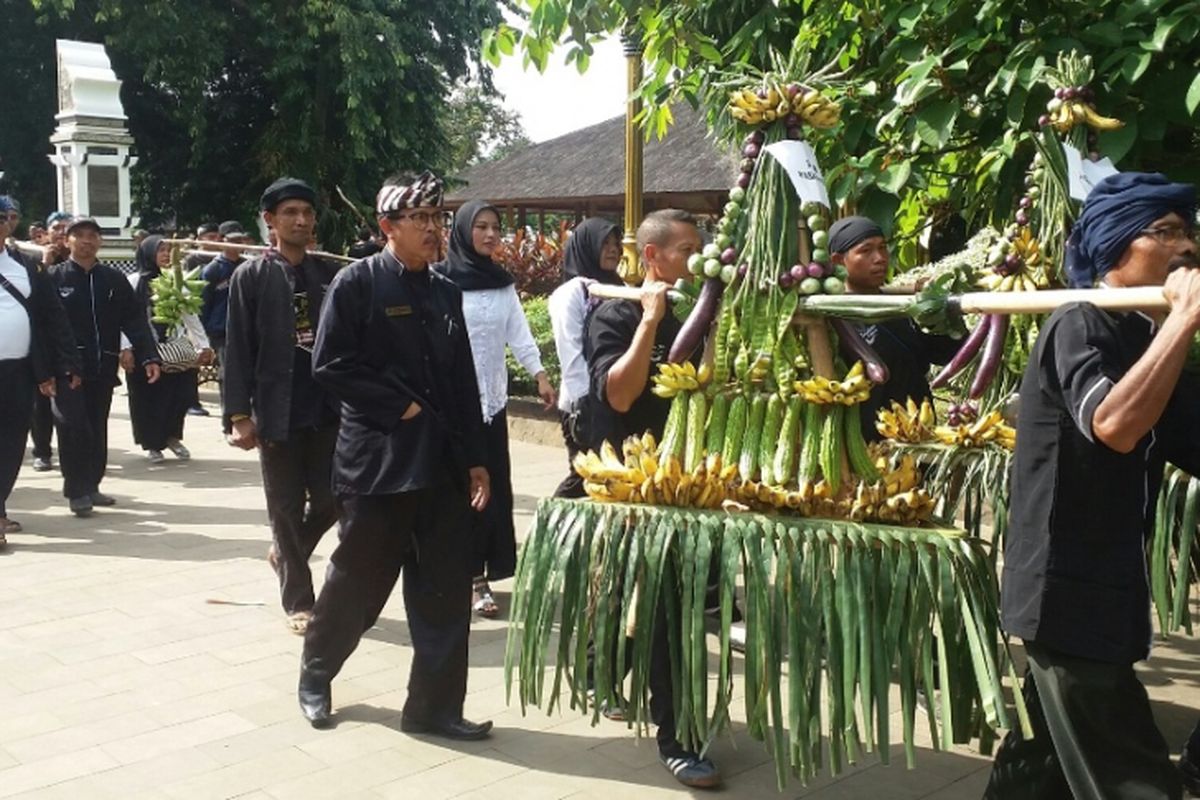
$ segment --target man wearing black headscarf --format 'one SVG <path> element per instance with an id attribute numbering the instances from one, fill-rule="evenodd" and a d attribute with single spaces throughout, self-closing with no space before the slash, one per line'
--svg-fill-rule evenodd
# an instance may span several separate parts
<path id="1" fill-rule="evenodd" d="M 597 439 L 610 424 L 606 410 L 589 401 L 589 375 L 584 353 L 585 326 L 590 312 L 599 304 L 589 301 L 587 287 L 591 282 L 621 284 L 617 269 L 621 258 L 620 231 L 613 222 L 601 218 L 590 218 L 578 223 L 564 247 L 563 258 L 564 283 L 550 295 L 547 304 L 562 376 L 558 400 L 562 433 L 568 456 L 568 474 L 555 491 L 555 497 L 584 497 L 583 482 L 570 465 L 580 451 L 600 446 Z"/>
<path id="2" fill-rule="evenodd" d="M 932 395 L 927 378 L 932 364 L 943 364 L 953 358 L 961 343 L 949 337 L 927 334 L 907 317 L 859 326 L 859 330 L 887 367 L 889 375 L 886 383 L 873 387 L 869 397 L 861 406 L 863 434 L 869 442 L 881 438 L 875 426 L 878 409 L 889 407 L 892 400 L 903 404 L 910 397 L 918 404 Z M 889 262 L 888 246 L 882 230 L 874 221 L 862 216 L 852 216 L 837 220 L 829 230 L 829 247 L 833 263 L 846 269 L 846 291 L 852 294 L 878 294 L 886 281 Z M 847 357 L 854 361 L 857 357 L 847 352 Z"/>
<path id="3" fill-rule="evenodd" d="M 312 352 L 324 295 L 338 267 L 305 251 L 316 221 L 314 189 L 302 181 L 285 176 L 268 186 L 259 200 L 264 219 L 277 234 L 277 247 L 241 265 L 232 273 L 226 327 L 223 403 L 231 444 L 246 450 L 258 448 L 273 542 L 267 558 L 278 577 L 282 604 L 290 631 L 303 636 L 315 601 L 308 560 L 323 535 L 338 518 L 329 478 L 338 420 L 336 403 L 312 377 Z"/>
<path id="4" fill-rule="evenodd" d="M 325 302 L 314 355 L 315 378 L 341 403 L 342 421 L 334 463 L 334 486 L 341 502 L 339 538 L 305 638 L 298 693 L 302 712 L 315 728 L 331 725 L 331 683 L 365 632 L 374 625 L 401 573 L 413 656 L 401 730 L 463 740 L 487 738 L 492 722 L 476 724 L 463 718 L 471 608 L 470 509 L 484 510 L 489 499 L 478 390 L 458 287 L 428 268 L 439 252 L 443 222 L 441 180 L 429 172 L 389 180 L 377 195 L 376 212 L 389 246 L 383 251 L 347 266 L 333 281 Z"/>
<path id="5" fill-rule="evenodd" d="M 1029 663 L 1023 689 L 1034 733 L 1032 741 L 1010 731 L 997 755 L 986 798 L 1180 798 L 1180 780 L 1133 665 L 1147 657 L 1152 634 L 1144 542 L 1151 535 L 1164 462 L 1169 460 L 1195 475 L 1200 467 L 1200 395 L 1195 381 L 1180 375 L 1189 346 L 1200 327 L 1200 281 L 1194 236 L 1195 192 L 1190 185 L 1172 184 L 1159 174 L 1125 173 L 1104 178 L 1089 195 L 1069 240 L 1066 268 L 1075 285 L 1163 286 L 1170 313 L 1108 312 L 1086 302 L 1059 307 L 1043 326 L 1022 381 L 1009 522 L 1002 579 L 1001 611 L 1004 630 L 1023 639 Z"/>

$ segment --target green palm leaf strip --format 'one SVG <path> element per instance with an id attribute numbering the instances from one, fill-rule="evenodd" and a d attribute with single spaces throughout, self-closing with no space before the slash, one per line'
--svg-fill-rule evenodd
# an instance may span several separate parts
<path id="1" fill-rule="evenodd" d="M 1010 722 L 1001 679 L 1017 677 L 998 627 L 996 573 L 984 543 L 948 529 L 913 529 L 839 521 L 550 499 L 540 502 L 520 556 L 505 665 L 509 697 L 551 713 L 563 699 L 598 721 L 601 704 L 621 705 L 639 735 L 649 729 L 649 672 L 655 628 L 667 626 L 678 738 L 685 746 L 703 752 L 729 724 L 734 692 L 729 632 L 737 583 L 743 583 L 748 638 L 744 660 L 744 711 L 749 733 L 763 742 L 775 761 L 780 787 L 792 775 L 806 783 L 824 767 L 834 774 L 873 751 L 886 763 L 891 745 L 889 690 L 898 683 L 906 763 L 914 764 L 917 726 L 927 727 L 937 748 L 979 737 L 985 749 Z M 705 610 L 714 580 L 720 624 L 715 670 L 710 667 Z M 1028 733 L 1027 716 L 1018 692 L 1016 722 Z M 930 699 L 922 713 L 916 699 L 922 693 Z"/>

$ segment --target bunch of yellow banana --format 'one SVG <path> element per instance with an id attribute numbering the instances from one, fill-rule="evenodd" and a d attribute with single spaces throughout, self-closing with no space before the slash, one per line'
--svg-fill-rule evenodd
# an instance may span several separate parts
<path id="1" fill-rule="evenodd" d="M 775 87 L 768 87 L 760 93 L 750 89 L 735 90 L 731 94 L 729 106 L 731 116 L 740 121 L 752 126 L 773 122 L 791 113 L 792 107 L 786 96 Z"/>
<path id="2" fill-rule="evenodd" d="M 792 111 L 803 119 L 805 123 L 816 128 L 831 128 L 838 124 L 840 117 L 840 105 L 822 94 L 819 90 L 812 89 L 797 93 L 793 101 Z"/>
<path id="3" fill-rule="evenodd" d="M 787 489 L 751 481 L 745 481 L 737 485 L 731 493 L 731 499 L 752 509 L 763 511 L 788 511 L 797 513 L 802 516 L 816 516 L 835 519 L 847 517 L 849 512 L 849 500 L 834 497 L 830 485 L 822 480 L 812 484 L 807 484 L 795 489 Z"/>
<path id="4" fill-rule="evenodd" d="M 669 399 L 681 392 L 697 390 L 705 381 L 701 381 L 702 377 L 707 378 L 704 366 L 699 370 L 690 362 L 677 363 L 664 362 L 659 365 L 658 372 L 652 379 L 653 383 L 652 392 L 659 397 Z"/>
<path id="5" fill-rule="evenodd" d="M 848 406 L 863 402 L 869 397 L 871 385 L 864 372 L 863 363 L 859 361 L 854 364 L 841 382 L 820 376 L 815 376 L 807 380 L 794 382 L 794 389 L 805 401 L 816 404 L 840 404 Z"/>
<path id="6" fill-rule="evenodd" d="M 719 508 L 729 495 L 729 482 L 737 467 L 723 468 L 718 454 L 714 460 L 703 460 L 691 474 L 683 472 L 681 460 L 671 455 L 664 459 L 657 472 L 640 487 L 641 502 L 663 505 L 714 509 Z"/>
<path id="7" fill-rule="evenodd" d="M 918 487 L 921 477 L 912 456 L 907 454 L 902 456 L 897 464 L 889 470 L 887 458 L 877 458 L 877 465 L 882 475 L 880 480 L 871 484 L 859 483 L 849 511 L 849 517 L 857 521 L 879 521 L 909 524 L 923 521 L 929 518 L 933 512 L 934 502 L 929 493 Z"/>
<path id="8" fill-rule="evenodd" d="M 1076 125 L 1085 124 L 1099 131 L 1110 131 L 1119 129 L 1124 126 L 1123 121 L 1115 118 L 1100 115 L 1091 104 L 1080 100 L 1063 100 L 1061 104 L 1055 103 L 1049 115 L 1051 125 L 1060 133 L 1066 134 Z"/>
<path id="9" fill-rule="evenodd" d="M 932 440 L 936 434 L 934 428 L 936 421 L 934 410 L 930 399 L 924 399 L 919 407 L 910 396 L 905 405 L 892 400 L 890 409 L 879 409 L 875 429 L 886 438 L 898 442 L 914 444 Z"/>
<path id="10" fill-rule="evenodd" d="M 945 444 L 960 447 L 981 447 L 989 443 L 993 443 L 1010 450 L 1015 448 L 1016 433 L 1014 428 L 1005 423 L 1000 410 L 994 410 L 970 425 L 948 426 L 939 426 L 935 432 L 938 439 Z"/>
<path id="11" fill-rule="evenodd" d="M 1009 257 L 1004 261 L 1005 268 L 1001 271 L 989 270 L 979 281 L 981 286 L 991 291 L 1035 291 L 1049 286 L 1045 270 L 1045 264 L 1038 241 L 1034 237 L 1028 225 L 1021 227 L 1019 233 L 1009 246 Z M 1007 265 L 1020 263 L 1015 269 L 1010 269 Z"/>

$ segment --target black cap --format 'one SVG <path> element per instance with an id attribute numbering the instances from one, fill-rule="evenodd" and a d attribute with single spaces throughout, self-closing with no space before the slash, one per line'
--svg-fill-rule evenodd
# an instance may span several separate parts
<path id="1" fill-rule="evenodd" d="M 303 200 L 315 206 L 316 198 L 315 190 L 306 183 L 298 179 L 290 177 L 281 177 L 265 189 L 260 200 L 260 208 L 265 211 L 273 211 L 278 205 L 286 200 L 293 199 Z"/>
<path id="2" fill-rule="evenodd" d="M 837 220 L 829 230 L 829 252 L 834 253 L 846 253 L 852 248 L 866 239 L 883 236 L 883 232 L 879 225 L 872 220 L 862 216 L 850 216 Z"/>
<path id="3" fill-rule="evenodd" d="M 69 234 L 78 228 L 85 227 L 91 227 L 98 233 L 102 233 L 102 228 L 94 218 L 86 216 L 76 216 L 68 223 L 67 232 Z"/>
<path id="4" fill-rule="evenodd" d="M 234 220 L 230 220 L 221 223 L 217 228 L 222 237 L 227 239 L 231 237 L 244 237 L 248 239 L 249 235 L 244 229 L 240 222 Z"/>
<path id="5" fill-rule="evenodd" d="M 201 236 L 207 234 L 219 232 L 218 225 L 213 222 L 207 222 L 198 226 L 196 230 L 196 235 Z"/>

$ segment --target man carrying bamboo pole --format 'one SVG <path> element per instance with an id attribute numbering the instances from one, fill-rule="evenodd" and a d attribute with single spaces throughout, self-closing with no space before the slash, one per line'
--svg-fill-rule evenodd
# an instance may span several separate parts
<path id="1" fill-rule="evenodd" d="M 1029 665 L 1023 688 L 1035 736 L 1027 742 L 1011 731 L 997 754 L 986 798 L 1180 798 L 1180 780 L 1133 665 L 1147 657 L 1152 633 L 1144 545 L 1154 526 L 1155 503 L 1166 459 L 1195 474 L 1200 467 L 1196 388 L 1179 384 L 1189 345 L 1200 328 L 1200 275 L 1193 229 L 1196 199 L 1193 186 L 1169 183 L 1161 174 L 1125 173 L 1107 177 L 1090 193 L 1068 243 L 1066 270 L 1077 287 L 1163 286 L 1171 310 L 1165 314 L 1107 312 L 1090 303 L 1074 303 L 1056 309 L 1042 329 L 1020 386 L 1021 402 L 1013 469 L 1011 514 L 1004 556 L 1001 609 L 1004 630 L 1023 639 Z"/>
<path id="2" fill-rule="evenodd" d="M 669 309 L 666 289 L 687 274 L 687 261 L 692 254 L 700 251 L 702 244 L 698 229 L 690 215 L 674 209 L 663 209 L 649 214 L 637 230 L 637 246 L 645 264 L 647 285 L 658 289 L 643 292 L 640 304 L 625 300 L 610 300 L 597 308 L 588 322 L 585 349 L 593 398 L 608 405 L 619 416 L 620 439 L 649 430 L 661 440 L 670 403 L 654 394 L 650 378 L 658 365 L 664 362 L 682 326 Z M 670 631 L 662 602 L 653 620 L 639 621 L 654 626 L 648 675 L 651 717 L 657 728 L 656 735 L 660 760 L 680 783 L 695 788 L 712 788 L 722 783 L 720 773 L 711 760 L 683 747 L 677 737 L 674 710 L 675 691 L 670 656 L 670 636 L 678 637 L 678 631 Z M 614 665 L 610 674 L 623 676 L 623 665 Z"/>

